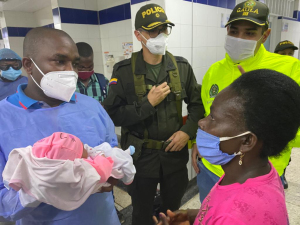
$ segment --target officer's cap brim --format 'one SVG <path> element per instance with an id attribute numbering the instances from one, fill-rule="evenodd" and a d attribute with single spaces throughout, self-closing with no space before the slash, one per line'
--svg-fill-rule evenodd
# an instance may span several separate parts
<path id="1" fill-rule="evenodd" d="M 147 27 L 143 26 L 141 28 L 145 30 L 149 31 L 156 28 L 156 27 L 166 24 L 168 24 L 172 26 L 175 26 L 175 24 L 168 20 L 164 21 L 166 22 L 156 22 L 148 25 Z"/>
<path id="2" fill-rule="evenodd" d="M 252 18 L 238 17 L 239 18 L 235 18 L 231 20 L 229 20 L 225 26 L 226 27 L 232 23 L 236 21 L 245 20 L 245 21 L 249 21 L 259 26 L 264 26 L 269 24 L 265 21 L 263 21 Z"/>
<path id="3" fill-rule="evenodd" d="M 298 47 L 294 46 L 291 46 L 293 47 L 289 47 L 292 48 L 294 50 L 298 50 Z"/>
<path id="4" fill-rule="evenodd" d="M 276 47 L 275 51 L 273 52 L 278 53 L 280 51 L 282 51 L 286 49 L 289 49 L 298 50 L 298 47 L 291 45 L 283 45 L 279 47 Z"/>

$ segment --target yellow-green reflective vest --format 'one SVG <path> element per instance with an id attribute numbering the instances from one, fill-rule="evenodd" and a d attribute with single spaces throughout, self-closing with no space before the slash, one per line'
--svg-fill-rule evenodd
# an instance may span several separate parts
<path id="1" fill-rule="evenodd" d="M 231 84 L 234 80 L 238 78 L 241 74 L 236 64 L 233 63 L 227 53 L 225 59 L 224 59 L 213 64 L 209 69 L 203 78 L 201 94 L 202 99 L 205 110 L 205 116 L 210 115 L 210 108 L 216 94 Z M 300 85 L 300 61 L 297 59 L 290 56 L 284 56 L 277 54 L 268 52 L 262 44 L 256 56 L 240 63 L 246 72 L 259 69 L 271 69 L 282 73 L 288 76 L 294 80 Z M 280 176 L 281 176 L 289 162 L 292 147 L 300 147 L 300 132 L 298 132 L 297 137 L 289 143 L 288 150 L 282 153 L 281 157 L 269 157 L 270 160 Z M 210 164 L 206 159 L 202 159 L 203 164 L 213 173 L 220 177 L 225 173 L 220 166 Z"/>

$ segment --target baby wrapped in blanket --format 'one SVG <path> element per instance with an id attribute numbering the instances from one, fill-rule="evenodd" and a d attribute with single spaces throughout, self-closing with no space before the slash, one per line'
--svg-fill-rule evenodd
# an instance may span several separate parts
<path id="1" fill-rule="evenodd" d="M 32 146 L 14 149 L 10 154 L 5 168 L 2 175 L 4 183 L 7 188 L 12 188 L 19 192 L 20 199 L 23 206 L 39 204 L 40 201 L 54 206 L 59 209 L 68 211 L 76 209 L 83 204 L 90 195 L 100 191 L 102 186 L 108 186 L 107 180 L 110 176 L 121 180 L 126 184 L 130 184 L 133 180 L 136 171 L 132 159 L 130 155 L 134 153 L 134 147 L 130 146 L 128 150 L 124 151 L 118 148 L 112 148 L 107 142 L 93 148 L 87 145 L 83 145 L 79 138 L 70 134 L 58 132 L 37 142 Z"/>

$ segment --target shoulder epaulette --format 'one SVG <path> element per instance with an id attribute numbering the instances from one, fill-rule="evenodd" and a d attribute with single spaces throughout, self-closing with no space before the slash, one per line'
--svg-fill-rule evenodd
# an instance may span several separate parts
<path id="1" fill-rule="evenodd" d="M 174 56 L 177 62 L 189 63 L 188 62 L 188 60 L 183 57 L 179 56 Z"/>
<path id="2" fill-rule="evenodd" d="M 126 59 L 124 60 L 123 60 L 119 62 L 114 65 L 114 70 L 118 70 L 119 68 L 123 66 L 130 65 L 131 63 L 131 59 Z"/>

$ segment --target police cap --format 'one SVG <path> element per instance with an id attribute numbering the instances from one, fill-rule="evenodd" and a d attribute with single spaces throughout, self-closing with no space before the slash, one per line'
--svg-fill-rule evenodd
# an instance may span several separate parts
<path id="1" fill-rule="evenodd" d="M 298 46 L 297 48 L 291 41 L 286 40 L 284 41 L 279 42 L 277 46 L 276 47 L 274 52 L 277 53 L 280 51 L 290 48 L 294 50 L 298 50 Z"/>
<path id="2" fill-rule="evenodd" d="M 156 4 L 148 4 L 146 5 L 141 7 L 137 13 L 136 15 L 135 22 L 135 28 L 136 30 L 140 28 L 144 29 L 145 30 L 151 30 L 161 25 L 165 24 L 169 24 L 173 26 L 175 26 L 172 22 L 168 20 L 167 16 L 165 13 L 164 9 L 160 6 Z"/>
<path id="3" fill-rule="evenodd" d="M 268 17 L 269 15 L 269 9 L 267 5 L 263 3 L 253 0 L 247 0 L 247 1 L 237 4 L 233 10 L 230 16 L 229 20 L 226 25 L 227 26 L 233 22 L 236 21 L 240 20 L 244 20 L 252 22 L 259 26 L 262 26 L 269 25 Z"/>

